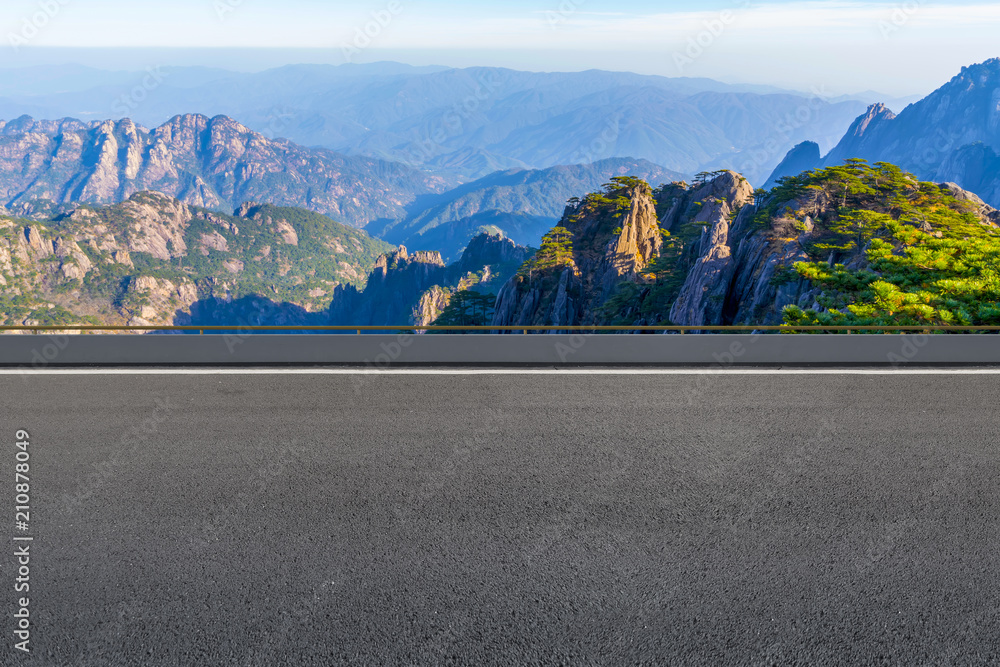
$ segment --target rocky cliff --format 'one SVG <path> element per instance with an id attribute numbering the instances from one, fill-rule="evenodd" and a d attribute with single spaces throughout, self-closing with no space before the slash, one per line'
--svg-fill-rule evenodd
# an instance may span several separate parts
<path id="1" fill-rule="evenodd" d="M 882 132 L 886 131 L 898 116 L 881 102 L 870 106 L 865 113 L 855 120 L 843 138 L 825 158 L 824 164 L 839 164 L 848 159 L 870 155 L 878 155 L 881 149 L 879 145 Z"/>
<path id="2" fill-rule="evenodd" d="M 736 172 L 719 172 L 693 187 L 679 182 L 653 191 L 643 184 L 625 189 L 612 187 L 571 206 L 534 259 L 524 265 L 497 295 L 495 326 L 607 324 L 634 326 L 665 324 L 691 326 L 762 325 L 824 323 L 895 324 L 901 321 L 984 324 L 1000 320 L 993 268 L 1000 253 L 1000 213 L 974 194 L 953 185 L 923 182 L 892 165 L 854 162 L 847 166 L 820 170 L 791 178 L 769 193 L 755 190 Z"/>
<path id="3" fill-rule="evenodd" d="M 379 258 L 362 289 L 349 285 L 338 287 L 333 294 L 330 309 L 330 323 L 336 325 L 392 326 L 433 324 L 450 302 L 452 295 L 459 290 L 473 289 L 484 293 L 493 292 L 527 259 L 531 251 L 500 235 L 482 234 L 471 240 L 459 261 L 447 266 L 438 252 L 409 252 L 404 246 Z"/>
<path id="4" fill-rule="evenodd" d="M 731 268 L 731 251 L 728 245 L 728 226 L 736 212 L 753 198 L 753 189 L 742 176 L 729 171 L 717 173 L 711 180 L 689 188 L 684 184 L 674 184 L 655 191 L 638 179 L 619 179 L 568 208 L 561 224 L 570 233 L 571 252 L 562 260 L 527 266 L 505 285 L 498 298 L 494 323 L 499 326 L 536 325 L 575 325 L 619 321 L 619 315 L 632 323 L 654 323 L 669 317 L 699 324 L 717 308 L 718 290 L 724 290 Z M 678 291 L 675 284 L 681 271 L 686 278 Z M 547 247 L 538 252 L 544 263 Z"/>
<path id="5" fill-rule="evenodd" d="M 686 279 L 670 312 L 670 320 L 678 325 L 691 326 L 715 322 L 720 319 L 736 264 L 732 247 L 731 228 L 738 215 L 754 198 L 753 188 L 743 177 L 727 170 L 700 188 L 696 188 L 689 196 L 689 207 L 697 207 L 697 212 L 690 211 L 686 220 L 673 223 L 671 229 L 678 229 L 679 224 L 702 226 L 702 234 L 697 245 L 698 255 L 687 272 Z"/>
<path id="6" fill-rule="evenodd" d="M 276 205 L 308 208 L 357 227 L 382 219 L 402 219 L 417 195 L 444 191 L 448 182 L 408 167 L 371 158 L 350 157 L 323 149 L 309 149 L 284 141 L 272 141 L 225 116 L 210 118 L 196 114 L 179 116 L 150 132 L 127 119 L 86 124 L 75 121 L 35 121 L 23 119 L 0 125 L 0 202 L 13 209 L 39 198 L 56 202 L 117 203 L 142 190 L 161 191 L 194 206 L 228 211 L 248 200 L 266 201 Z"/>

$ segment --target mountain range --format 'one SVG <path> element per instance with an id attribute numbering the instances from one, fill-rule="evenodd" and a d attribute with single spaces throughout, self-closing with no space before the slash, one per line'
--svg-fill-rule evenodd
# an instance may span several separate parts
<path id="1" fill-rule="evenodd" d="M 177 117 L 151 131 L 128 120 L 85 123 L 71 120 L 37 121 L 24 117 L 0 124 L 0 202 L 11 208 L 37 199 L 55 202 L 117 203 L 142 190 L 157 190 L 193 205 L 230 211 L 249 199 L 285 206 L 302 206 L 358 227 L 379 219 L 405 217 L 407 207 L 418 195 L 445 191 L 449 182 L 407 166 L 370 158 L 345 156 L 325 149 L 308 149 L 286 141 L 270 140 L 229 118 L 190 114 Z"/>
<path id="2" fill-rule="evenodd" d="M 438 250 L 446 260 L 457 259 L 468 241 L 480 233 L 500 233 L 521 245 L 537 246 L 543 236 L 562 216 L 567 200 L 584 192 L 593 191 L 617 176 L 636 176 L 657 184 L 684 180 L 686 176 L 644 160 L 612 158 L 585 165 L 565 165 L 542 170 L 513 169 L 499 172 L 441 194 L 424 197 L 412 208 L 415 212 L 403 220 L 381 227 L 369 224 L 367 231 L 394 244 Z"/>
<path id="3" fill-rule="evenodd" d="M 106 72 L 84 68 L 33 68 L 29 71 L 0 70 L 0 118 L 78 118 L 87 122 L 128 117 L 141 126 L 156 127 L 181 114 L 226 115 L 272 139 L 283 137 L 304 146 L 319 146 L 342 153 L 400 162 L 467 181 L 512 168 L 539 169 L 566 164 L 582 164 L 613 157 L 645 159 L 683 174 L 724 167 L 739 167 L 753 182 L 762 182 L 792 145 L 812 137 L 830 148 L 867 104 L 852 98 L 829 102 L 810 94 L 751 85 L 730 85 L 707 79 L 673 78 L 594 70 L 568 73 L 536 73 L 497 68 L 415 68 L 392 63 L 341 66 L 295 65 L 257 73 L 241 73 L 199 68 L 160 68 L 146 72 Z"/>
<path id="4" fill-rule="evenodd" d="M 772 187 L 781 177 L 797 175 L 805 170 L 833 166 L 852 158 L 863 158 L 871 162 L 884 161 L 899 165 L 922 179 L 954 183 L 975 192 L 990 204 L 1000 207 L 1000 57 L 967 67 L 947 83 L 927 97 L 908 106 L 897 114 L 884 104 L 874 104 L 853 123 L 841 141 L 824 157 L 817 142 L 805 142 L 793 148 L 767 181 L 766 187 Z"/>
<path id="5" fill-rule="evenodd" d="M 332 217 L 394 243 L 440 251 L 446 260 L 456 260 L 471 239 L 482 232 L 501 233 L 524 245 L 538 244 L 542 236 L 560 217 L 566 200 L 578 193 L 595 189 L 614 176 L 632 174 L 657 182 L 682 180 L 685 176 L 644 160 L 608 159 L 591 164 L 556 167 L 544 170 L 510 169 L 451 189 L 447 186 L 454 182 L 403 165 L 370 158 L 345 156 L 325 149 L 308 149 L 283 140 L 271 140 L 224 116 L 183 115 L 150 132 L 128 120 L 113 122 L 39 121 L 23 117 L 0 125 L 0 203 L 23 217 L 48 216 L 60 205 L 117 203 L 143 190 L 157 190 L 190 204 L 225 212 L 251 201 L 306 208 Z"/>
<path id="6" fill-rule="evenodd" d="M 306 210 L 247 203 L 230 216 L 188 205 L 158 193 L 137 193 L 121 205 L 69 207 L 43 223 L 0 214 L 0 278 L 4 324 L 124 323 L 153 326 L 250 324 L 402 326 L 463 323 L 499 326 L 613 324 L 638 328 L 667 323 L 696 327 L 738 324 L 942 324 L 993 325 L 999 323 L 1000 212 L 956 185 L 925 182 L 886 162 L 872 166 L 855 158 L 844 165 L 812 171 L 786 179 L 769 193 L 756 190 L 739 174 L 727 170 L 700 176 L 694 184 L 672 183 L 655 188 L 635 177 L 614 177 L 598 191 L 571 200 L 559 222 L 535 252 L 499 235 L 481 234 L 470 241 L 458 263 L 446 265 L 439 253 L 388 247 L 363 233 Z"/>

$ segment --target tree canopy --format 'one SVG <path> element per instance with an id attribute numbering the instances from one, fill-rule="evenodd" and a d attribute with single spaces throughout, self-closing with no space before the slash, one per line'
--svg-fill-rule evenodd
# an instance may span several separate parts
<path id="1" fill-rule="evenodd" d="M 1000 325 L 1000 230 L 980 220 L 974 203 L 957 199 L 946 187 L 920 181 L 893 165 L 881 162 L 871 166 L 862 160 L 850 160 L 844 165 L 814 171 L 780 181 L 769 201 L 769 213 L 811 190 L 827 192 L 837 207 L 829 216 L 818 223 L 825 242 L 813 244 L 812 252 L 836 250 L 847 258 L 860 258 L 865 261 L 831 264 L 826 256 L 795 264 L 795 271 L 823 290 L 818 300 L 821 310 L 804 310 L 794 305 L 785 309 L 785 322 L 795 325 Z"/>

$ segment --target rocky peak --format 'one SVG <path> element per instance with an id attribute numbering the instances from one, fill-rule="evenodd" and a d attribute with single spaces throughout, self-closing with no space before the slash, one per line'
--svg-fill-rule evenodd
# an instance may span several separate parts
<path id="1" fill-rule="evenodd" d="M 865 114 L 856 119 L 848 131 L 848 136 L 860 138 L 873 126 L 885 121 L 890 121 L 896 119 L 896 114 L 889 109 L 884 103 L 877 103 L 870 106 Z"/>
<path id="2" fill-rule="evenodd" d="M 545 258 L 546 248 L 541 249 L 531 269 L 514 277 L 503 287 L 498 296 L 494 324 L 500 326 L 547 323 L 571 325 L 585 323 L 613 296 L 623 282 L 644 282 L 641 274 L 659 254 L 664 243 L 651 188 L 642 180 L 625 178 L 614 181 L 601 193 L 594 193 L 578 203 L 568 207 L 560 225 L 571 233 L 572 256 L 553 263 Z"/>
<path id="3" fill-rule="evenodd" d="M 252 219 L 264 206 L 254 201 L 247 201 L 234 210 L 234 216 L 243 218 Z"/>
<path id="4" fill-rule="evenodd" d="M 1000 211 L 988 205 L 976 194 L 966 190 L 954 183 L 949 182 L 938 185 L 943 189 L 947 190 L 956 200 L 969 203 L 982 224 L 1000 227 Z"/>
<path id="5" fill-rule="evenodd" d="M 621 231 L 609 244 L 599 270 L 599 278 L 602 290 L 602 300 L 610 297 L 618 284 L 624 280 L 636 282 L 639 272 L 647 267 L 659 254 L 663 244 L 663 240 L 654 201 L 650 192 L 636 188 L 629 191 L 631 206 L 621 225 Z"/>
<path id="6" fill-rule="evenodd" d="M 823 165 L 839 164 L 850 158 L 870 158 L 878 154 L 883 132 L 890 131 L 897 117 L 890 109 L 882 103 L 870 105 L 866 113 L 856 119 L 852 124 L 845 135 L 835 148 L 829 153 L 823 161 Z"/>
<path id="7" fill-rule="evenodd" d="M 54 137 L 64 132 L 86 131 L 94 127 L 95 122 L 84 122 L 71 118 L 65 118 L 57 120 L 36 120 L 26 114 L 11 121 L 0 120 L 0 136 L 10 136 L 33 133 Z"/>
<path id="8" fill-rule="evenodd" d="M 202 132 L 207 126 L 210 121 L 208 117 L 201 114 L 181 114 L 175 116 L 159 127 L 154 132 L 157 137 L 167 140 L 171 140 L 177 137 L 189 136 L 193 134 Z"/>
<path id="9" fill-rule="evenodd" d="M 462 271 L 476 271 L 487 265 L 514 263 L 522 263 L 527 259 L 528 251 L 524 246 L 520 246 L 510 239 L 500 234 L 493 234 L 485 233 L 476 236 L 469 242 L 458 264 Z"/>
<path id="10" fill-rule="evenodd" d="M 1000 57 L 989 59 L 985 61 L 967 66 L 963 66 L 959 74 L 952 79 L 949 84 L 981 86 L 992 86 L 1000 82 Z"/>
<path id="11" fill-rule="evenodd" d="M 38 122 L 25 118 L 0 125 L 0 133 L 5 139 L 4 151 L 0 153 L 0 191 L 9 207 L 36 199 L 49 199 L 56 203 L 79 202 L 102 204 L 122 202 L 135 192 L 152 189 L 163 191 L 195 206 L 232 210 L 239 202 L 254 199 L 280 206 L 305 207 L 360 228 L 374 220 L 401 219 L 416 196 L 444 190 L 445 181 L 405 166 L 362 157 L 350 157 L 327 150 L 305 148 L 286 141 L 272 141 L 225 116 L 211 118 L 198 114 L 179 115 L 150 132 L 129 119 L 82 124 L 77 121 Z M 273 182 L 272 174 L 282 173 L 281 185 Z"/>
<path id="12" fill-rule="evenodd" d="M 382 255 L 376 260 L 373 274 L 381 271 L 383 277 L 391 271 L 403 271 L 419 265 L 427 265 L 423 268 L 432 267 L 444 268 L 446 266 L 439 251 L 418 251 L 411 254 L 405 246 L 400 246 L 395 250 Z"/>
<path id="13" fill-rule="evenodd" d="M 695 188 L 689 197 L 694 201 L 699 202 L 715 200 L 725 203 L 730 210 L 734 210 L 752 201 L 754 190 L 750 183 L 740 174 L 731 170 L 724 170 L 715 174 L 713 178 L 709 180 L 699 188 Z"/>

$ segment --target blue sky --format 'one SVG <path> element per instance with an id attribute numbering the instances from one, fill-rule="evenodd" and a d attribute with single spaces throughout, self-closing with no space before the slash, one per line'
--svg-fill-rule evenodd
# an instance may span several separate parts
<path id="1" fill-rule="evenodd" d="M 928 0 L 858 1 L 721 0 L 661 2 L 638 0 L 523 0 L 451 2 L 436 0 L 169 0 L 6 0 L 0 18 L 5 42 L 18 46 L 0 50 L 0 65 L 28 64 L 41 47 L 233 47 L 271 49 L 267 54 L 241 62 L 245 68 L 261 68 L 301 60 L 334 63 L 386 60 L 455 66 L 494 65 L 535 70 L 615 69 L 670 76 L 705 76 L 733 82 L 755 82 L 835 94 L 873 89 L 899 95 L 930 92 L 966 65 L 1000 55 L 1000 3 L 968 1 L 934 2 Z M 159 51 L 156 64 L 242 65 L 224 53 L 195 55 L 178 52 L 164 57 Z M 311 48 L 309 54 L 278 51 L 292 48 Z M 85 63 L 88 56 L 82 53 L 72 56 Z M 146 64 L 131 56 L 126 64 Z"/>

